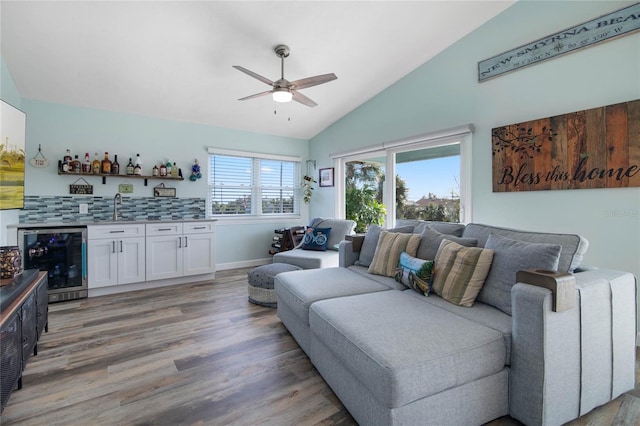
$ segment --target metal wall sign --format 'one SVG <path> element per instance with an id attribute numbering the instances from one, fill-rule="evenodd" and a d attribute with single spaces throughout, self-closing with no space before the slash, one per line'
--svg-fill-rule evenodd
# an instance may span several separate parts
<path id="1" fill-rule="evenodd" d="M 549 59 L 620 36 L 625 35 L 640 29 L 640 2 L 630 6 L 548 36 L 485 60 L 478 63 L 478 81 L 481 82 L 508 72 Z"/>

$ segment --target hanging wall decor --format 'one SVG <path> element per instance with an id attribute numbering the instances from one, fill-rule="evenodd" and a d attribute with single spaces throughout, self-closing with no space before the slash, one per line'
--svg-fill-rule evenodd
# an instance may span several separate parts
<path id="1" fill-rule="evenodd" d="M 627 102 L 499 127 L 492 129 L 493 192 L 501 192 L 571 189 L 632 187 L 640 187 L 640 99 Z"/>
<path id="2" fill-rule="evenodd" d="M 478 67 L 478 81 L 481 82 L 511 71 L 587 47 L 621 36 L 627 35 L 640 29 L 640 2 L 630 6 L 553 34 L 479 62 Z"/>
<path id="3" fill-rule="evenodd" d="M 5 102 L 1 101 L 0 118 L 1 116 L 0 129 L 0 210 L 9 209 L 20 209 L 24 207 L 24 182 L 25 160 L 25 142 L 26 114 Z"/>

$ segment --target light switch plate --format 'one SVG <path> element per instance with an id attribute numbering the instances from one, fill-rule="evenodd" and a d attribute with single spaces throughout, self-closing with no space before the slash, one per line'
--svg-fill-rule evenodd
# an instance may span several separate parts
<path id="1" fill-rule="evenodd" d="M 123 184 L 119 184 L 119 192 L 122 193 L 128 194 L 129 193 L 133 193 L 133 185 L 131 184 L 125 183 L 121 183 Z"/>
<path id="2" fill-rule="evenodd" d="M 79 214 L 88 214 L 88 204 L 82 203 L 80 204 L 79 205 Z"/>

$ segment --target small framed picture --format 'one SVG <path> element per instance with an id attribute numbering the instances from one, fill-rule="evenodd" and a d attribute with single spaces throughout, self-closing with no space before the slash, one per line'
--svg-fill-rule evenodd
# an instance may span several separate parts
<path id="1" fill-rule="evenodd" d="M 319 170 L 319 186 L 322 187 L 333 187 L 334 185 L 334 168 L 324 168 Z"/>

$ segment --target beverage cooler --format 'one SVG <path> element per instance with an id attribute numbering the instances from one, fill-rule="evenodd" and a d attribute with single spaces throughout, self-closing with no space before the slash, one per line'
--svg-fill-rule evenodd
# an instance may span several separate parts
<path id="1" fill-rule="evenodd" d="M 70 228 L 35 228 L 18 230 L 18 245 L 22 254 L 24 270 L 31 269 L 38 269 L 48 272 L 48 292 L 49 302 L 57 302 L 84 298 L 88 296 L 87 283 L 86 252 L 87 232 L 86 228 Z"/>

